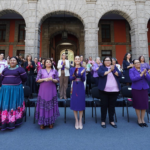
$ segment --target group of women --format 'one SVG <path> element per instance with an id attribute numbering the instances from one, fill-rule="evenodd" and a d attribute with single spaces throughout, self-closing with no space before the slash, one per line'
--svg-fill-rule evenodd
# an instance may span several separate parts
<path id="1" fill-rule="evenodd" d="M 60 83 L 60 99 L 66 99 L 66 90 L 68 86 L 68 78 L 70 78 L 71 88 L 70 93 L 71 97 L 70 106 L 71 110 L 73 110 L 75 118 L 75 129 L 83 129 L 82 119 L 83 113 L 85 109 L 85 82 L 91 75 L 95 79 L 95 83 L 99 90 L 101 98 L 101 126 L 106 129 L 106 123 L 107 109 L 109 114 L 109 122 L 112 127 L 117 128 L 117 126 L 114 122 L 115 104 L 121 89 L 119 78 L 122 77 L 121 69 L 120 65 L 116 63 L 117 61 L 115 58 L 105 57 L 101 63 L 99 56 L 96 58 L 96 62 L 90 57 L 88 61 L 86 62 L 83 61 L 83 57 L 76 56 L 74 62 L 74 66 L 70 67 L 69 61 L 66 58 L 65 54 L 62 54 L 62 59 L 58 61 L 58 66 L 57 64 L 58 73 L 54 66 L 54 62 L 50 59 L 45 59 L 43 66 L 37 71 L 37 76 L 34 81 L 33 76 L 35 67 L 35 63 L 32 61 L 32 57 L 29 54 L 23 68 L 18 65 L 18 59 L 15 57 L 10 58 L 10 62 L 8 66 L 1 72 L 1 76 L 2 86 L 0 92 L 0 126 L 1 130 L 12 129 L 16 126 L 22 123 L 25 110 L 24 96 L 22 83 L 31 87 L 32 93 L 36 89 L 32 86 L 36 85 L 32 82 L 36 82 L 40 84 L 37 101 L 36 114 L 36 118 L 41 129 L 43 129 L 48 126 L 51 130 L 53 127 L 56 120 L 60 115 L 58 105 L 56 83 Z M 143 55 L 138 59 L 136 59 L 131 62 L 131 53 L 126 53 L 123 63 L 123 74 L 125 78 L 127 86 L 128 85 L 132 84 L 133 107 L 135 108 L 138 119 L 138 125 L 141 127 L 148 127 L 144 120 L 145 112 L 148 107 L 148 93 L 150 77 L 149 73 L 150 71 L 149 65 L 145 63 L 145 59 Z M 0 55 L 0 65 L 2 60 Z M 77 116 L 79 111 L 79 117 Z"/>

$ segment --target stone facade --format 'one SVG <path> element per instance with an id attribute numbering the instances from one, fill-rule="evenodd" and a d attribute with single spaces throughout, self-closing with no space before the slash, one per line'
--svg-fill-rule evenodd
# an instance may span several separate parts
<path id="1" fill-rule="evenodd" d="M 120 15 L 126 19 L 130 25 L 131 29 L 130 33 L 131 35 L 131 42 L 133 58 L 137 58 L 140 55 L 145 55 L 147 61 L 149 58 L 148 49 L 147 28 L 147 24 L 149 20 L 150 16 L 150 1 L 148 0 L 89 0 L 0 0 L 0 15 L 10 12 L 16 12 L 20 14 L 24 18 L 26 25 L 26 30 L 25 51 L 26 55 L 31 53 L 34 57 L 39 56 L 40 38 L 40 32 L 41 32 L 40 28 L 42 23 L 48 18 L 54 14 L 60 14 L 64 12 L 78 18 L 82 22 L 83 26 L 84 38 L 84 43 L 82 37 L 82 44 L 84 44 L 84 53 L 85 57 L 92 56 L 94 59 L 98 54 L 98 35 L 99 29 L 98 27 L 99 21 L 102 17 L 104 15 L 110 12 L 115 13 Z"/>

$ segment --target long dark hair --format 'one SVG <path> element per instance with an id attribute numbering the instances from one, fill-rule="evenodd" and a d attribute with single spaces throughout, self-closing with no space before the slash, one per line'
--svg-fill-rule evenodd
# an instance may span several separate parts
<path id="1" fill-rule="evenodd" d="M 44 69 L 46 69 L 46 62 L 48 59 L 51 63 L 52 64 L 51 69 L 53 69 L 53 65 L 51 60 L 52 59 L 49 58 L 45 59 L 44 65 Z"/>
<path id="2" fill-rule="evenodd" d="M 127 52 L 129 53 L 126 53 L 123 60 L 127 60 L 127 55 L 130 54 L 131 56 L 131 53 Z M 130 61 L 131 63 L 131 58 L 129 59 Z"/>
<path id="3" fill-rule="evenodd" d="M 139 58 L 140 64 L 141 62 L 141 57 L 143 57 L 144 58 L 144 62 L 145 64 L 145 57 L 144 56 L 140 56 Z"/>
<path id="4" fill-rule="evenodd" d="M 104 61 L 105 63 L 106 58 L 109 58 L 111 62 L 111 66 L 112 64 L 112 58 L 108 56 L 106 56 L 103 60 L 103 66 L 105 66 Z"/>

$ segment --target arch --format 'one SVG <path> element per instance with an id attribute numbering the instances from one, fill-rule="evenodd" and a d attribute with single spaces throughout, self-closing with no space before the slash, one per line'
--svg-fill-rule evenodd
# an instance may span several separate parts
<path id="1" fill-rule="evenodd" d="M 129 14 L 128 15 L 127 10 L 123 10 L 111 9 L 112 10 L 107 10 L 103 12 L 100 16 L 100 18 L 97 22 L 97 27 L 99 23 L 99 22 L 103 16 L 110 13 L 117 14 L 121 16 L 127 20 L 132 30 L 135 25 L 133 21 L 136 17 L 136 15 L 134 15 L 134 12 Z"/>
<path id="2" fill-rule="evenodd" d="M 77 48 L 76 43 L 74 41 L 70 40 L 65 40 L 67 41 L 62 40 L 57 43 L 56 44 L 56 50 L 58 46 L 63 43 L 70 43 L 75 46 L 76 50 Z"/>
<path id="3" fill-rule="evenodd" d="M 63 11 L 57 10 L 59 11 L 54 11 L 46 13 L 45 14 L 40 16 L 39 19 L 38 24 L 39 28 L 45 20 L 50 17 L 54 15 L 56 15 L 61 14 L 65 12 L 65 14 L 73 16 L 79 19 L 82 23 L 85 28 L 85 22 L 83 18 L 81 16 L 74 12 L 68 11 Z"/>
<path id="4" fill-rule="evenodd" d="M 58 31 L 52 34 L 50 38 L 52 38 L 58 35 L 63 33 L 64 30 L 59 30 L 61 31 Z M 77 38 L 79 38 L 79 36 L 75 33 L 71 31 L 70 32 L 67 28 L 67 33 L 73 35 Z"/>
<path id="5" fill-rule="evenodd" d="M 25 22 L 27 28 L 27 19 L 24 14 L 20 13 L 18 10 L 10 9 L 3 9 L 1 10 L 0 11 L 0 17 L 8 13 L 14 13 L 18 14 L 22 16 Z"/>
<path id="6" fill-rule="evenodd" d="M 68 52 L 70 52 L 70 55 L 68 56 L 68 60 L 70 60 L 70 61 L 74 61 L 74 54 L 75 54 L 73 50 L 70 49 L 68 49 Z M 65 49 L 64 49 L 60 51 L 60 59 L 61 59 L 61 55 L 65 52 Z M 71 57 L 71 58 L 70 57 Z M 69 58 L 70 58 L 70 59 Z"/>

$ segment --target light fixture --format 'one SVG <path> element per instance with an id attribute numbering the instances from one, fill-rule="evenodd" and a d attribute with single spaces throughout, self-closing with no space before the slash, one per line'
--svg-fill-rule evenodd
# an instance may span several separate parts
<path id="1" fill-rule="evenodd" d="M 62 33 L 62 39 L 65 40 L 68 38 L 68 34 L 66 30 L 65 29 L 66 22 L 65 17 L 65 11 L 64 13 L 64 31 Z"/>

